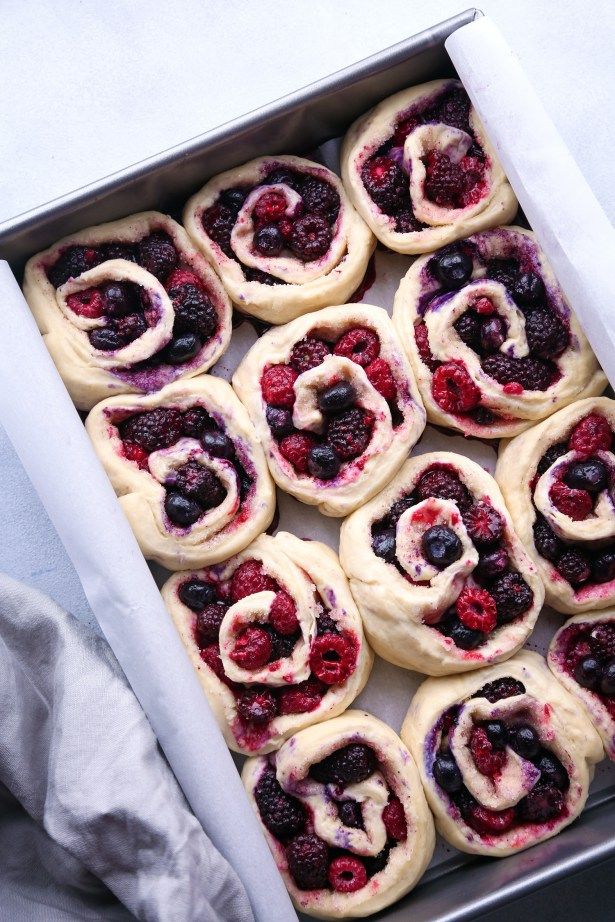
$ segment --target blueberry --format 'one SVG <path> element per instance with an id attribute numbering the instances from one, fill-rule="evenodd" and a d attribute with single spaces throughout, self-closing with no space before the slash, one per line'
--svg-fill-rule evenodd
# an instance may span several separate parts
<path id="1" fill-rule="evenodd" d="M 394 529 L 388 529 L 374 535 L 372 539 L 372 549 L 375 555 L 390 562 L 394 561 L 396 550 L 396 534 Z"/>
<path id="2" fill-rule="evenodd" d="M 118 282 L 112 282 L 102 286 L 101 291 L 104 301 L 104 310 L 107 315 L 113 317 L 123 317 L 137 310 L 139 305 L 135 296 L 135 291 L 130 284 Z"/>
<path id="3" fill-rule="evenodd" d="M 608 550 L 602 552 L 592 559 L 591 564 L 592 578 L 597 583 L 604 583 L 615 579 L 615 552 Z"/>
<path id="4" fill-rule="evenodd" d="M 596 493 L 606 488 L 607 482 L 607 475 L 605 466 L 599 459 L 590 459 L 572 464 L 567 471 L 564 477 L 565 484 L 574 489 L 584 489 L 591 493 Z"/>
<path id="5" fill-rule="evenodd" d="M 201 440 L 204 449 L 212 456 L 227 459 L 231 459 L 234 454 L 234 446 L 232 440 L 224 433 L 217 429 L 212 430 L 207 430 L 204 434 Z"/>
<path id="6" fill-rule="evenodd" d="M 482 555 L 480 555 L 477 567 L 478 575 L 484 579 L 494 579 L 504 573 L 508 569 L 509 563 L 509 555 L 503 547 L 489 552 Z"/>
<path id="7" fill-rule="evenodd" d="M 172 339 L 166 348 L 166 355 L 167 359 L 170 364 L 182 364 L 189 361 L 198 353 L 202 346 L 201 340 L 193 333 L 184 333 Z"/>
<path id="8" fill-rule="evenodd" d="M 181 601 L 189 608 L 194 611 L 199 611 L 205 608 L 205 606 L 215 602 L 216 598 L 215 591 L 212 586 L 198 579 L 193 579 L 183 583 L 180 587 L 178 594 Z"/>
<path id="9" fill-rule="evenodd" d="M 266 412 L 266 420 L 274 437 L 281 438 L 290 434 L 293 430 L 292 412 L 290 410 L 268 406 Z"/>
<path id="10" fill-rule="evenodd" d="M 600 683 L 600 691 L 607 696 L 615 696 L 615 658 L 609 660 L 605 665 L 602 672 L 602 677 Z"/>
<path id="11" fill-rule="evenodd" d="M 551 753 L 544 751 L 536 764 L 541 773 L 541 781 L 545 781 L 553 784 L 560 790 L 564 791 L 568 789 L 570 783 L 567 771 L 558 758 Z"/>
<path id="12" fill-rule="evenodd" d="M 279 256 L 282 251 L 284 245 L 284 241 L 280 230 L 274 225 L 265 225 L 257 231 L 254 237 L 254 247 L 263 255 L 269 257 L 274 257 Z"/>
<path id="13" fill-rule="evenodd" d="M 504 749 L 508 740 L 508 734 L 506 726 L 502 721 L 496 720 L 488 721 L 484 726 L 485 731 L 488 738 L 495 750 L 500 750 Z"/>
<path id="14" fill-rule="evenodd" d="M 464 625 L 461 621 L 456 620 L 450 628 L 450 636 L 458 648 L 465 650 L 473 650 L 486 640 L 486 635 L 482 632 L 470 629 Z"/>
<path id="15" fill-rule="evenodd" d="M 460 791 L 463 785 L 461 773 L 454 758 L 450 752 L 441 752 L 437 757 L 433 765 L 433 771 L 434 777 L 438 785 L 446 792 L 450 794 Z"/>
<path id="16" fill-rule="evenodd" d="M 220 196 L 220 201 L 229 208 L 237 212 L 240 210 L 248 194 L 243 190 L 239 188 L 231 188 L 222 192 Z"/>
<path id="17" fill-rule="evenodd" d="M 490 317 L 482 321 L 480 328 L 479 335 L 480 346 L 484 352 L 495 352 L 499 350 L 505 340 L 506 328 L 502 319 L 497 317 Z"/>
<path id="18" fill-rule="evenodd" d="M 165 508 L 168 518 L 175 524 L 184 527 L 194 524 L 203 513 L 202 506 L 178 492 L 168 491 L 165 501 Z"/>
<path id="19" fill-rule="evenodd" d="M 600 664 L 596 658 L 592 656 L 588 656 L 578 662 L 574 670 L 574 676 L 579 685 L 585 688 L 591 689 L 595 688 L 600 680 L 601 674 L 601 669 Z"/>
<path id="20" fill-rule="evenodd" d="M 309 451 L 308 460 L 308 467 L 310 472 L 314 477 L 325 480 L 330 480 L 336 477 L 339 472 L 341 466 L 341 462 L 338 456 L 332 448 L 326 444 L 313 446 Z"/>
<path id="21" fill-rule="evenodd" d="M 345 800 L 338 802 L 337 806 L 339 819 L 346 827 L 362 829 L 364 826 L 362 812 L 360 804 L 356 801 L 352 800 Z"/>
<path id="22" fill-rule="evenodd" d="M 469 280 L 471 276 L 473 268 L 472 259 L 465 253 L 461 251 L 453 251 L 444 253 L 434 258 L 435 264 L 435 273 L 443 288 L 450 290 L 459 288 Z"/>
<path id="23" fill-rule="evenodd" d="M 320 410 L 324 413 L 332 413 L 342 411 L 351 407 L 354 403 L 356 399 L 356 391 L 352 384 L 345 381 L 341 381 L 327 388 L 318 395 L 318 405 Z"/>
<path id="24" fill-rule="evenodd" d="M 530 307 L 539 303 L 543 300 L 545 293 L 545 289 L 542 279 L 534 273 L 530 272 L 522 273 L 514 282 L 512 291 L 513 297 L 523 306 Z"/>
<path id="25" fill-rule="evenodd" d="M 526 724 L 517 725 L 511 732 L 510 737 L 510 745 L 522 758 L 530 760 L 534 759 L 538 754 L 540 750 L 540 743 L 539 738 L 535 730 L 530 726 Z"/>
<path id="26" fill-rule="evenodd" d="M 427 560 L 439 569 L 444 569 L 455 561 L 461 556 L 463 548 L 460 539 L 453 530 L 445 526 L 433 526 L 426 531 L 422 538 L 422 544 L 423 552 Z"/>
<path id="27" fill-rule="evenodd" d="M 96 349 L 102 351 L 113 351 L 122 347 L 125 343 L 117 330 L 109 326 L 92 329 L 88 334 L 91 345 Z"/>

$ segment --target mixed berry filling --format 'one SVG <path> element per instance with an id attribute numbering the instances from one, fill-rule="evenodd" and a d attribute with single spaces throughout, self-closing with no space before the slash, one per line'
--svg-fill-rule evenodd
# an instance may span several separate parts
<path id="1" fill-rule="evenodd" d="M 485 192 L 485 176 L 488 160 L 470 125 L 470 100 L 462 87 L 448 85 L 435 98 L 424 100 L 399 115 L 391 135 L 362 166 L 361 176 L 365 189 L 380 211 L 394 219 L 396 231 L 400 233 L 419 231 L 427 227 L 415 217 L 409 190 L 409 177 L 404 156 L 404 144 L 409 134 L 421 125 L 444 124 L 463 131 L 470 139 L 469 147 L 462 156 L 452 156 L 444 150 L 432 149 L 422 158 L 426 173 L 423 190 L 425 197 L 436 205 L 452 209 L 462 208 L 477 203 Z"/>
<path id="2" fill-rule="evenodd" d="M 239 214 L 247 198 L 256 190 L 272 186 L 284 185 L 299 196 L 290 210 L 285 195 L 276 189 L 260 195 L 252 213 L 254 228 L 252 247 L 255 255 L 265 257 L 292 256 L 305 264 L 321 258 L 327 253 L 332 242 L 341 203 L 337 190 L 326 180 L 285 166 L 272 164 L 265 178 L 254 185 L 230 188 L 221 192 L 214 204 L 205 210 L 202 217 L 203 228 L 226 256 L 241 263 L 231 244 L 231 235 Z M 246 279 L 270 285 L 285 284 L 283 280 L 254 268 L 242 265 Z"/>
<path id="3" fill-rule="evenodd" d="M 234 728 L 236 737 L 250 748 L 258 748 L 266 737 L 268 724 L 277 717 L 312 712 L 319 707 L 323 698 L 331 688 L 345 683 L 355 671 L 358 654 L 358 642 L 355 634 L 338 626 L 322 598 L 314 588 L 317 611 L 316 632 L 309 649 L 309 677 L 300 683 L 271 686 L 263 684 L 245 684 L 232 681 L 226 676 L 220 654 L 220 629 L 224 616 L 231 605 L 257 592 L 270 591 L 275 593 L 267 622 L 247 624 L 237 635 L 230 656 L 234 663 L 246 670 L 256 670 L 290 657 L 302 636 L 295 601 L 282 584 L 267 573 L 261 562 L 255 559 L 247 559 L 238 566 L 229 579 L 223 582 L 192 577 L 181 583 L 178 592 L 180 600 L 194 613 L 193 636 L 204 662 L 232 692 L 236 700 L 237 724 Z"/>
<path id="4" fill-rule="evenodd" d="M 124 456 L 144 470 L 149 470 L 149 457 L 152 452 L 170 448 L 184 438 L 197 440 L 205 452 L 214 459 L 222 459 L 232 464 L 235 470 L 241 503 L 247 499 L 254 486 L 253 476 L 248 471 L 250 464 L 220 424 L 213 419 L 204 407 L 196 405 L 185 411 L 164 407 L 133 414 L 116 421 Z M 210 510 L 220 505 L 226 497 L 227 490 L 213 471 L 196 460 L 189 460 L 171 472 L 164 484 L 166 493 L 164 504 L 166 515 L 172 524 L 184 528 L 191 526 Z"/>
<path id="5" fill-rule="evenodd" d="M 293 409 L 296 398 L 294 384 L 300 374 L 318 366 L 330 355 L 345 357 L 363 367 L 370 382 L 388 403 L 394 427 L 403 423 L 403 416 L 398 406 L 398 388 L 389 363 L 380 356 L 381 344 L 377 333 L 367 327 L 352 327 L 335 340 L 326 339 L 315 330 L 294 345 L 288 363 L 266 367 L 260 381 L 263 399 L 266 404 L 266 420 L 283 458 L 293 465 L 296 472 L 328 481 L 337 477 L 345 463 L 354 461 L 362 455 L 370 443 L 374 425 L 374 413 L 360 405 L 355 387 L 348 380 L 333 381 L 318 394 L 318 407 L 326 420 L 321 434 L 297 429 L 293 423 Z"/>
<path id="6" fill-rule="evenodd" d="M 135 244 L 114 242 L 93 246 L 72 245 L 64 249 L 54 264 L 47 269 L 48 278 L 55 288 L 108 260 L 121 259 L 137 264 L 152 274 L 164 287 L 172 303 L 175 317 L 172 338 L 163 348 L 144 362 L 142 366 L 181 365 L 193 360 L 219 329 L 219 318 L 201 279 L 183 261 L 170 236 L 162 231 L 154 231 Z M 160 313 L 144 289 L 131 282 L 110 281 L 68 296 L 67 305 L 77 316 L 104 321 L 104 325 L 91 329 L 87 334 L 92 347 L 102 351 L 114 351 L 129 345 L 157 323 Z"/>
<path id="7" fill-rule="evenodd" d="M 563 456 L 575 452 L 574 459 L 558 468 L 549 491 L 549 499 L 556 509 L 574 521 L 581 522 L 591 518 L 601 495 L 607 494 L 611 503 L 609 467 L 605 459 L 597 456 L 598 452 L 613 452 L 614 437 L 608 419 L 597 413 L 590 413 L 578 422 L 570 433 L 567 440 L 551 445 L 540 459 L 531 487 L 532 491 L 538 479 Z M 555 566 L 559 574 L 576 590 L 596 584 L 611 582 L 615 577 L 615 541 L 600 541 L 596 543 L 566 541 L 557 535 L 544 516 L 538 512 L 533 527 L 534 543 L 538 553 Z M 612 527 L 615 533 L 615 516 Z"/>
<path id="8" fill-rule="evenodd" d="M 606 621 L 595 624 L 583 623 L 572 624 L 560 634 L 558 654 L 564 668 L 582 688 L 592 692 L 597 696 L 612 718 L 615 719 L 615 622 Z"/>
<path id="9" fill-rule="evenodd" d="M 508 336 L 508 324 L 490 298 L 479 295 L 453 325 L 462 342 L 477 354 L 483 371 L 501 385 L 505 393 L 515 397 L 526 391 L 545 391 L 561 377 L 556 361 L 568 347 L 570 340 L 569 324 L 558 313 L 529 251 L 504 259 L 484 259 L 471 239 L 445 247 L 433 256 L 427 266 L 429 290 L 421 307 L 422 314 L 431 309 L 437 310 L 446 298 L 476 278 L 492 279 L 504 285 L 508 294 L 522 312 L 529 354 L 523 357 L 516 357 L 500 350 Z M 433 374 L 431 387 L 434 400 L 446 413 L 468 417 L 480 425 L 491 425 L 497 418 L 496 414 L 481 403 L 482 396 L 462 360 L 437 361 L 431 351 L 427 326 L 420 320 L 415 326 L 414 334 L 420 358 Z"/>
<path id="10" fill-rule="evenodd" d="M 285 850 L 288 870 L 296 886 L 301 890 L 327 890 L 340 893 L 351 893 L 362 889 L 373 876 L 385 868 L 392 850 L 407 839 L 407 822 L 402 804 L 389 787 L 389 798 L 380 816 L 386 832 L 386 842 L 382 850 L 374 856 L 359 855 L 346 848 L 332 847 L 315 833 L 311 811 L 298 799 L 287 793 L 278 782 L 273 764 L 269 761 L 253 791 L 262 822 Z M 365 829 L 361 803 L 344 793 L 347 786 L 365 781 L 376 771 L 382 768 L 373 749 L 364 743 L 352 743 L 337 750 L 320 762 L 312 765 L 309 772 L 310 777 L 325 785 L 325 795 L 335 801 L 338 817 L 342 825 L 351 829 Z"/>
<path id="11" fill-rule="evenodd" d="M 450 798 L 466 824 L 481 836 L 494 837 L 528 824 L 547 823 L 563 818 L 566 813 L 566 793 L 570 785 L 569 773 L 554 752 L 544 746 L 537 731 L 521 712 L 515 719 L 474 721 L 468 744 L 472 762 L 477 772 L 496 783 L 506 768 L 509 758 L 508 748 L 538 769 L 532 772 L 533 784 L 517 804 L 502 810 L 489 809 L 475 799 L 464 783 L 463 777 L 449 744 L 449 738 L 458 721 L 460 706 L 454 706 L 444 713 L 437 726 L 440 736 L 440 740 L 431 769 L 436 783 Z M 525 693 L 525 685 L 511 677 L 503 677 L 488 684 L 474 694 L 473 698 L 486 697 L 491 703 Z"/>
<path id="12" fill-rule="evenodd" d="M 486 498 L 476 499 L 450 465 L 436 464 L 425 470 L 411 493 L 401 495 L 393 504 L 385 516 L 373 523 L 371 528 L 373 553 L 395 568 L 408 582 L 414 582 L 397 559 L 397 526 L 402 513 L 430 497 L 453 501 L 457 506 L 467 533 L 478 553 L 478 563 L 466 581 L 454 605 L 440 613 L 437 621 L 428 625 L 451 640 L 460 650 L 471 651 L 485 643 L 494 631 L 520 618 L 533 604 L 533 591 L 511 562 L 507 546 L 504 519 Z M 454 528 L 437 524 L 423 532 L 421 550 L 425 559 L 438 570 L 443 571 L 462 556 L 462 543 Z"/>

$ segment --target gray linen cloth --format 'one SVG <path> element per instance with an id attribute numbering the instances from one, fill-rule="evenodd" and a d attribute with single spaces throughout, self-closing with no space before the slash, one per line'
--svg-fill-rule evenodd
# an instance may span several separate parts
<path id="1" fill-rule="evenodd" d="M 137 919 L 169 922 L 254 922 L 245 890 L 231 867 L 212 845 L 188 807 L 174 777 L 158 747 L 151 728 L 106 642 L 45 596 L 0 574 L 0 920 L 10 922 L 69 919 Z"/>

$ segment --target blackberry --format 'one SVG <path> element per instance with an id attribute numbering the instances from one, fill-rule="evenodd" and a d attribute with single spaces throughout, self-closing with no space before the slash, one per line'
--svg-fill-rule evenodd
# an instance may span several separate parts
<path id="1" fill-rule="evenodd" d="M 305 812 L 303 806 L 297 799 L 290 796 L 282 789 L 278 782 L 273 768 L 268 767 L 261 776 L 254 790 L 254 797 L 263 823 L 270 833 L 282 841 L 292 838 L 303 828 L 305 821 Z"/>

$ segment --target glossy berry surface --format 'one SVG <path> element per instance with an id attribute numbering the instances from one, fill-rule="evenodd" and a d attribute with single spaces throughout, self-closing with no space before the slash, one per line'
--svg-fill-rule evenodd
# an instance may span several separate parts
<path id="1" fill-rule="evenodd" d="M 181 493 L 173 491 L 167 491 L 165 499 L 165 510 L 168 517 L 172 523 L 181 527 L 189 527 L 197 521 L 203 513 L 202 507 L 195 501 L 190 499 Z"/>
<path id="2" fill-rule="evenodd" d="M 422 539 L 422 548 L 426 559 L 440 570 L 445 568 L 460 558 L 463 549 L 460 539 L 452 529 L 445 526 L 433 526 L 424 533 Z"/>
<path id="3" fill-rule="evenodd" d="M 183 604 L 195 612 L 201 610 L 207 605 L 216 601 L 216 594 L 213 586 L 199 579 L 191 579 L 181 584 L 178 593 L 179 597 Z"/>
<path id="4" fill-rule="evenodd" d="M 521 757 L 528 760 L 532 760 L 538 755 L 540 748 L 540 740 L 534 728 L 529 725 L 522 724 L 511 729 L 510 736 L 510 745 Z"/>
<path id="5" fill-rule="evenodd" d="M 293 432 L 294 429 L 291 410 L 268 406 L 266 410 L 266 420 L 274 437 L 280 439 Z"/>
<path id="6" fill-rule="evenodd" d="M 452 794 L 460 791 L 463 785 L 463 781 L 461 773 L 454 758 L 450 752 L 441 752 L 437 757 L 433 765 L 433 771 L 434 777 L 439 786 L 447 793 Z"/>
<path id="7" fill-rule="evenodd" d="M 473 263 L 471 257 L 461 250 L 452 250 L 441 254 L 433 258 L 432 270 L 442 287 L 448 290 L 460 289 L 470 279 L 473 269 Z"/>
<path id="8" fill-rule="evenodd" d="M 228 460 L 234 456 L 235 451 L 233 442 L 227 435 L 220 430 L 214 429 L 204 433 L 201 440 L 204 450 L 214 457 L 222 458 Z"/>
<path id="9" fill-rule="evenodd" d="M 587 460 L 574 463 L 569 467 L 564 477 L 564 481 L 569 487 L 579 490 L 585 490 L 591 493 L 596 493 L 606 488 L 607 482 L 607 474 L 605 466 L 599 459 L 589 459 Z"/>
<path id="10" fill-rule="evenodd" d="M 579 685 L 588 689 L 595 689 L 600 680 L 602 671 L 599 661 L 593 656 L 588 656 L 578 662 L 574 670 L 574 676 Z"/>
<path id="11" fill-rule="evenodd" d="M 341 381 L 328 387 L 318 395 L 318 406 L 321 411 L 328 414 L 342 411 L 351 407 L 356 399 L 356 391 L 354 387 L 350 382 L 345 381 Z"/>
<path id="12" fill-rule="evenodd" d="M 337 476 L 341 467 L 341 460 L 331 446 L 325 444 L 323 445 L 316 445 L 311 448 L 308 455 L 308 470 L 313 477 L 324 480 L 331 480 Z"/>

